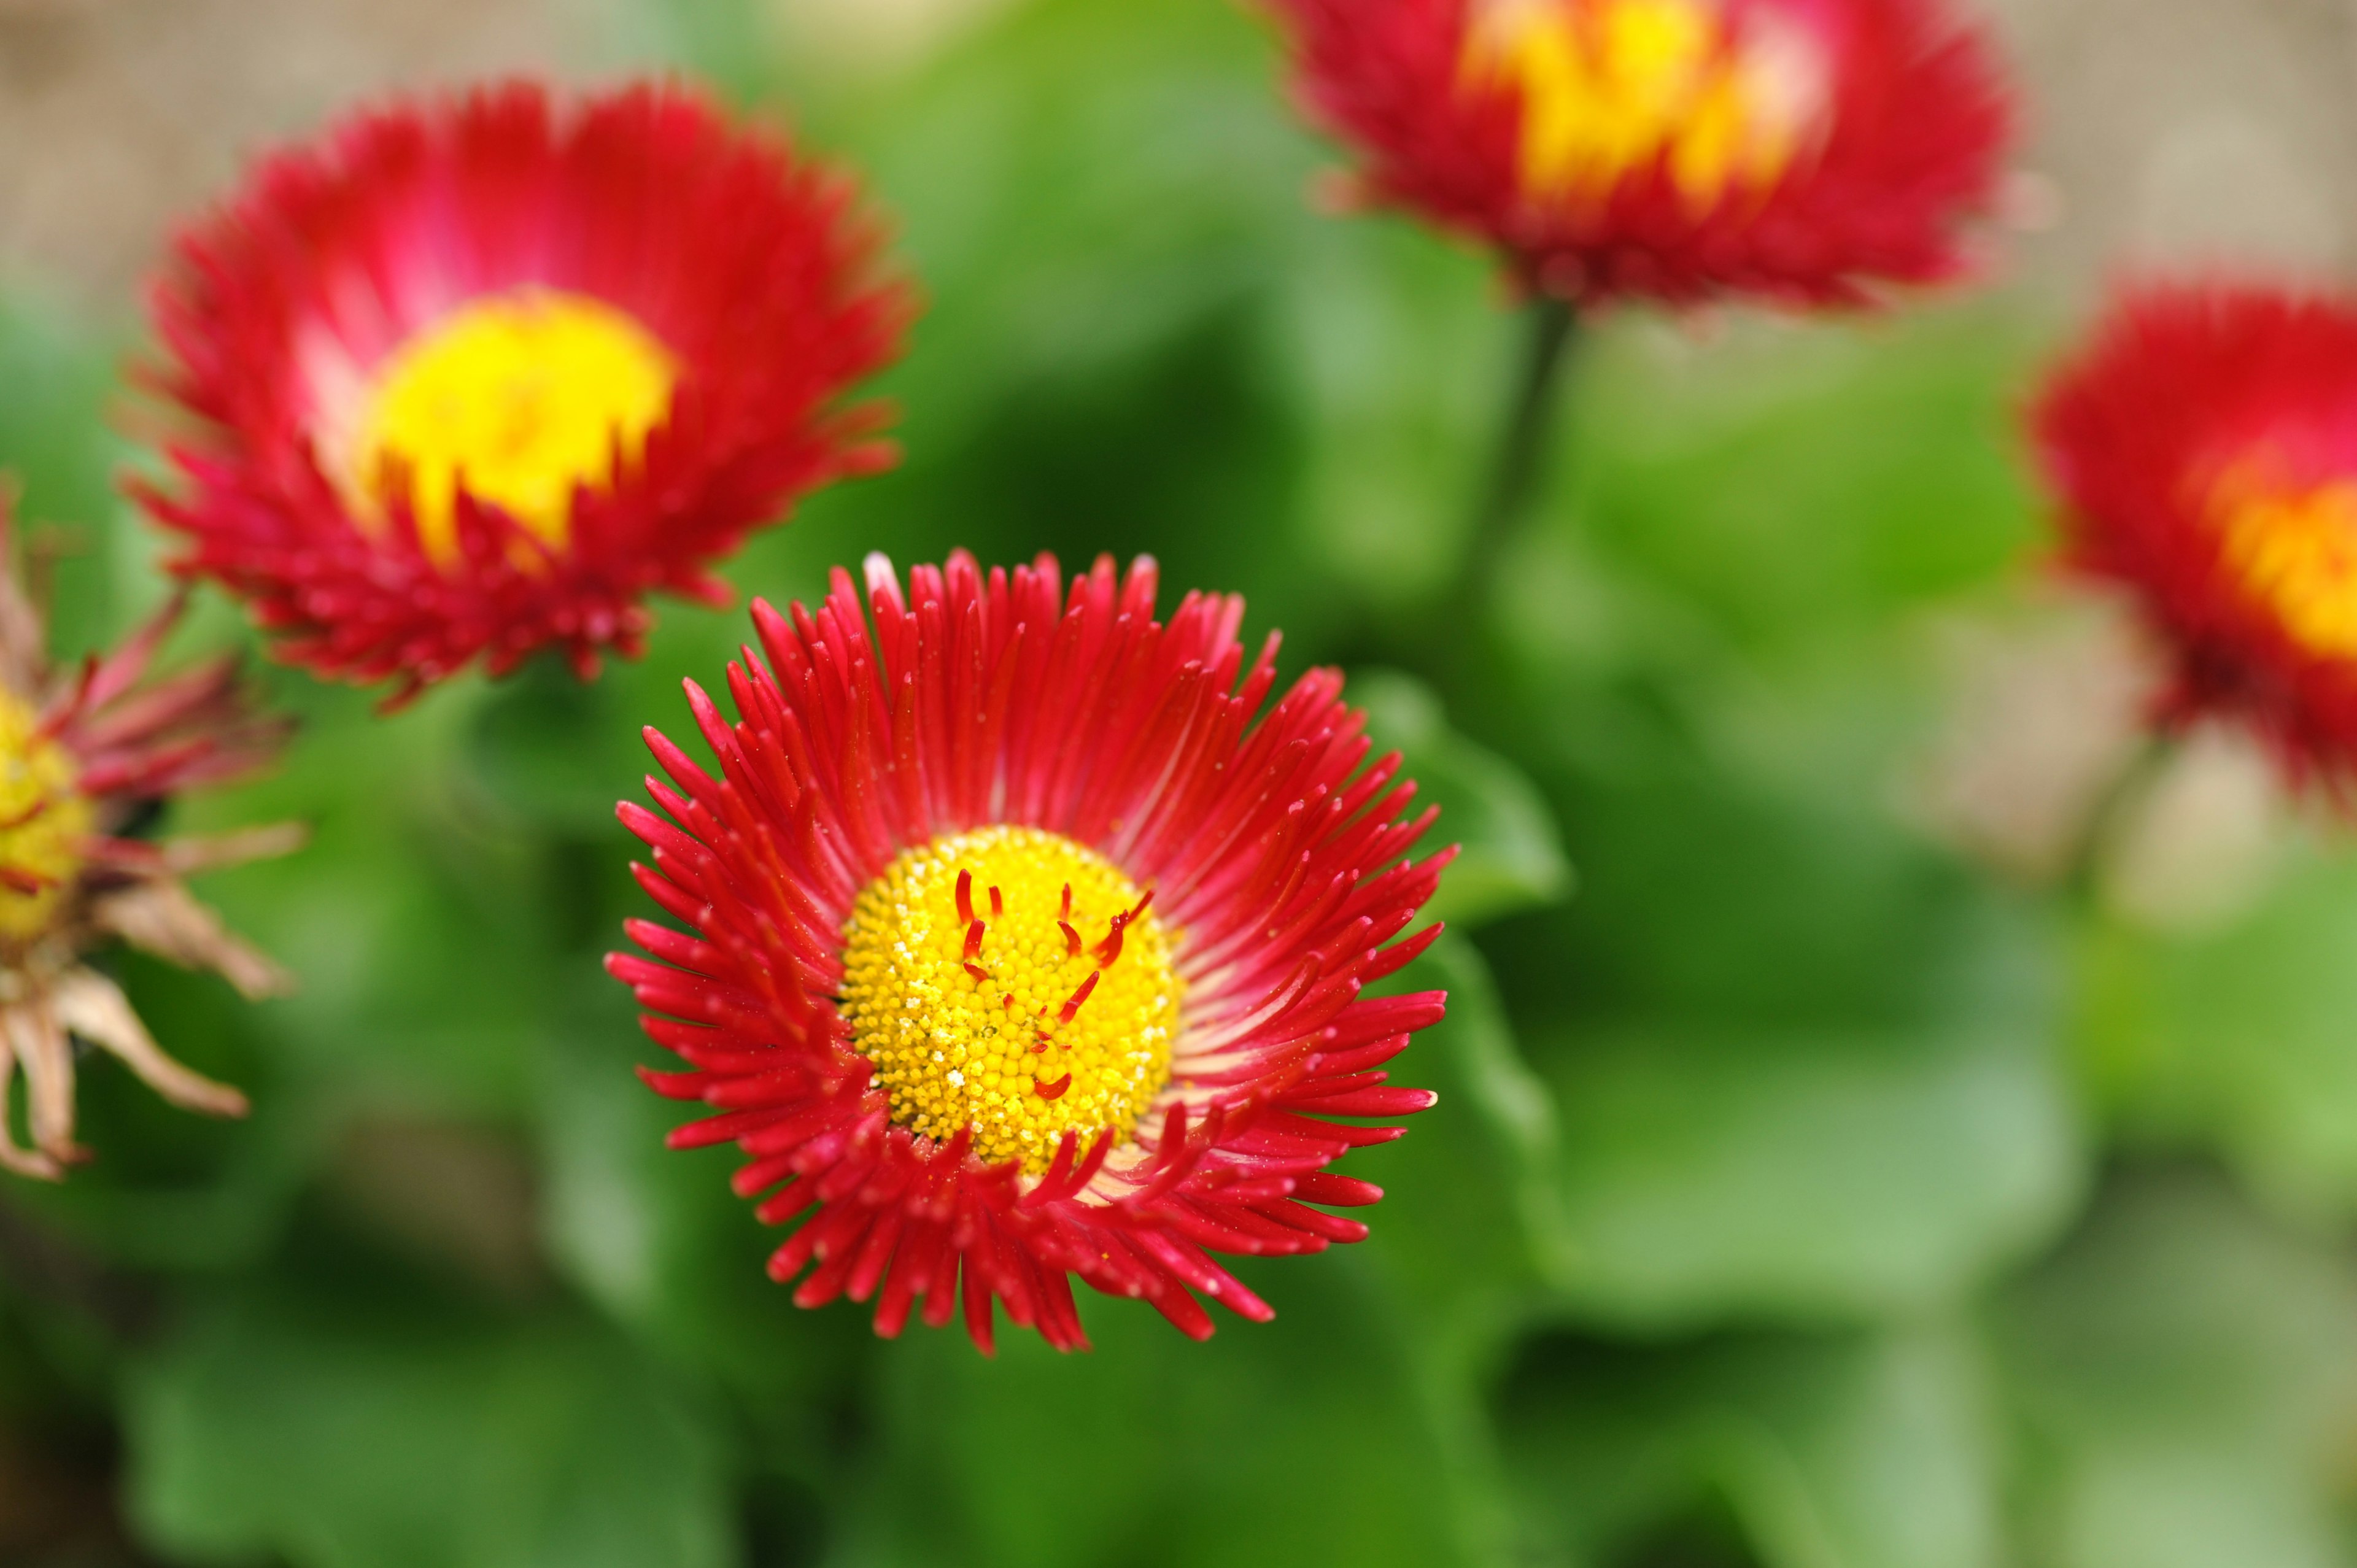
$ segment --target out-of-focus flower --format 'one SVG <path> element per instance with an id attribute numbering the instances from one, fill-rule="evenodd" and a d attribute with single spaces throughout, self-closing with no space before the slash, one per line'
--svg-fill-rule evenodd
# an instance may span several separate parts
<path id="1" fill-rule="evenodd" d="M 233 201 L 186 231 L 155 295 L 156 323 L 171 357 L 161 383 L 201 424 L 172 455 L 181 484 L 139 490 L 154 515 L 190 542 L 176 568 L 217 578 L 247 600 L 286 659 L 361 684 L 395 678 L 403 697 L 481 657 L 499 674 L 544 645 L 560 645 L 586 677 L 605 648 L 635 654 L 650 621 L 641 601 L 658 588 L 724 603 L 729 592 L 706 568 L 813 486 L 888 464 L 877 406 L 842 407 L 844 389 L 894 356 L 911 305 L 906 288 L 877 278 L 878 235 L 847 179 L 727 123 L 705 99 L 676 86 L 641 84 L 567 104 L 528 81 L 358 113 L 314 143 L 264 160 Z"/>
<path id="2" fill-rule="evenodd" d="M 2262 286 L 2201 283 L 2134 288 L 2122 295 L 2088 347 L 2058 372 L 2033 413 L 2033 430 L 2049 478 L 2063 500 L 2069 561 L 2079 572 L 2127 587 L 2174 666 L 2159 717 L 2172 726 L 2212 714 L 2251 725 L 2298 778 L 2344 794 L 2357 784 L 2357 303 Z"/>
<path id="3" fill-rule="evenodd" d="M 1964 264 L 1961 229 L 1992 206 L 2010 128 L 2010 101 L 1982 38 L 1942 16 L 1935 0 L 1268 0 L 1296 37 L 1297 91 L 1309 115 L 1359 148 L 1353 199 L 1409 209 L 1501 249 L 1524 286 L 1585 304 L 1633 295 L 1683 305 L 1736 294 L 1800 304 L 1858 303 L 1877 283 L 1921 284 L 1948 278 Z"/>
<path id="4" fill-rule="evenodd" d="M 209 838 L 152 843 L 125 835 L 167 797 L 247 775 L 276 757 L 287 727 L 252 711 L 232 655 L 153 681 L 147 667 L 180 613 L 174 603 L 113 652 L 66 672 L 48 667 L 41 617 L 18 583 L 6 498 L 0 494 L 0 1167 L 51 1180 L 88 1155 L 75 1142 L 75 1039 L 112 1053 L 174 1104 L 212 1115 L 242 1116 L 247 1103 L 239 1091 L 200 1077 L 165 1055 L 113 981 L 82 961 L 89 950 L 118 938 L 182 965 L 216 970 L 250 998 L 284 990 L 282 972 L 234 936 L 182 884 L 184 875 L 292 851 L 304 835 L 291 825 Z M 8 1113 L 9 1089 L 20 1073 L 27 1090 L 32 1148 L 16 1144 Z"/>
<path id="5" fill-rule="evenodd" d="M 651 729 L 647 738 L 670 781 L 648 784 L 670 819 L 625 804 L 622 821 L 655 852 L 640 883 L 694 934 L 634 921 L 630 935 L 659 961 L 616 954 L 609 967 L 637 992 L 651 1036 L 693 1066 L 648 1081 L 718 1113 L 675 1134 L 680 1148 L 734 1141 L 752 1158 L 735 1184 L 770 1223 L 808 1215 L 770 1263 L 802 1305 L 877 1297 L 877 1329 L 896 1336 L 916 1307 L 937 1326 L 962 1309 L 975 1342 L 991 1348 L 995 1302 L 1062 1349 L 1086 1346 L 1069 1280 L 1150 1302 L 1189 1336 L 1212 1331 L 1196 1290 L 1254 1319 L 1270 1310 L 1208 1255 L 1303 1253 L 1364 1236 L 1364 1225 L 1313 1207 L 1369 1205 L 1380 1189 L 1326 1168 L 1353 1146 L 1389 1141 L 1432 1094 L 1386 1084 L 1383 1066 L 1443 1014 L 1443 995 L 1361 996 L 1426 948 L 1437 928 L 1401 940 L 1449 857 L 1405 858 L 1432 814 L 1409 819 L 1396 756 L 1362 768 L 1370 747 L 1333 671 L 1311 671 L 1270 708 L 1275 639 L 1246 668 L 1238 598 L 1189 594 L 1166 627 L 1154 621 L 1157 575 L 1149 560 L 1118 578 L 1109 558 L 1062 595 L 1055 559 L 985 575 L 963 553 L 902 585 L 888 562 L 869 559 L 866 605 L 845 572 L 819 612 L 753 610 L 768 668 L 751 656 L 728 671 L 734 725 L 691 682 L 689 701 L 721 768 L 716 778 Z"/>

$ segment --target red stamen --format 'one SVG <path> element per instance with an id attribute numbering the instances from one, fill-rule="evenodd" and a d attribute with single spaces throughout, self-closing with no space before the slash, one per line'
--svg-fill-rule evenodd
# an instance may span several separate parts
<path id="1" fill-rule="evenodd" d="M 970 871 L 961 869 L 955 886 L 955 905 L 960 921 L 971 924 L 975 920 L 975 913 L 972 899 L 973 878 Z"/>
<path id="2" fill-rule="evenodd" d="M 977 964 L 970 961 L 963 965 L 967 973 L 979 984 L 986 983 L 990 978 L 988 972 Z"/>
<path id="3" fill-rule="evenodd" d="M 1003 997 L 1003 1004 L 1004 1010 L 1010 1012 L 1015 1009 L 1015 999 L 1010 993 Z"/>
<path id="4" fill-rule="evenodd" d="M 1069 921 L 1060 920 L 1058 923 L 1066 939 L 1068 946 L 1068 957 L 1077 957 L 1082 950 L 1082 940 L 1077 930 Z"/>
<path id="5" fill-rule="evenodd" d="M 0 885 L 8 890 L 26 897 L 36 896 L 56 886 L 55 880 L 34 872 L 15 866 L 0 866 Z"/>
<path id="6" fill-rule="evenodd" d="M 1004 903 L 1001 889 L 994 884 L 988 889 L 992 918 L 999 918 L 1004 917 Z"/>
<path id="7" fill-rule="evenodd" d="M 1070 1024 L 1095 988 L 1101 971 L 1092 971 L 1064 1004 L 1059 1015 L 1059 1024 Z"/>
<path id="8" fill-rule="evenodd" d="M 1060 919 L 1069 920 L 1072 911 L 1073 893 L 1071 884 L 1067 882 L 1062 887 Z"/>
<path id="9" fill-rule="evenodd" d="M 1150 888 L 1134 909 L 1114 916 L 1111 920 L 1108 935 L 1096 950 L 1100 967 L 1109 967 L 1118 960 L 1123 950 L 1125 929 L 1142 916 L 1153 900 L 1154 893 Z"/>
<path id="10" fill-rule="evenodd" d="M 979 954 L 986 929 L 985 922 L 977 918 L 973 920 L 967 930 L 962 957 L 969 961 Z"/>
<path id="11" fill-rule="evenodd" d="M 1035 1085 L 1035 1091 L 1039 1098 L 1051 1101 L 1060 1098 L 1070 1088 L 1072 1075 L 1068 1072 L 1052 1083 L 1039 1083 Z"/>
<path id="12" fill-rule="evenodd" d="M 49 809 L 52 800 L 48 797 L 44 796 L 15 816 L 0 821 L 0 831 L 11 831 L 27 825 L 39 818 Z"/>

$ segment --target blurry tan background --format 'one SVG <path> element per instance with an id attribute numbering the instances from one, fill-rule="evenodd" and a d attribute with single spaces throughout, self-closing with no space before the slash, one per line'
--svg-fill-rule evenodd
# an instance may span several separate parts
<path id="1" fill-rule="evenodd" d="M 609 0 L 0 0 L 0 274 L 102 311 L 121 309 L 174 212 L 224 185 L 244 150 L 310 125 L 354 93 L 382 85 L 524 65 L 595 73 L 618 38 L 650 25 Z M 2021 242 L 2013 263 L 2027 280 L 2078 306 L 2113 262 L 2136 255 L 2271 261 L 2308 269 L 2346 269 L 2357 232 L 2357 7 L 2343 0 L 1986 0 L 2029 80 L 2037 121 L 2027 166 L 2051 178 L 2060 224 Z M 751 29 L 764 46 L 849 70 L 890 70 L 999 0 L 754 0 Z M 733 0 L 699 0 L 706 11 L 726 11 Z"/>

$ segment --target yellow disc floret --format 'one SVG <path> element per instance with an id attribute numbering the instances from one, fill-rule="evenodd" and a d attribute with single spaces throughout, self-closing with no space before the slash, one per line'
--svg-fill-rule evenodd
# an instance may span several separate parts
<path id="1" fill-rule="evenodd" d="M 406 483 L 424 550 L 440 564 L 455 559 L 457 499 L 460 488 L 503 510 L 551 546 L 567 543 L 575 490 L 610 486 L 619 463 L 635 463 L 649 434 L 669 415 L 678 378 L 677 361 L 662 343 L 630 316 L 593 298 L 536 288 L 479 299 L 447 316 L 401 348 L 380 367 L 353 431 L 347 475 L 363 520 L 380 525 L 390 499 Z"/>
<path id="2" fill-rule="evenodd" d="M 976 1155 L 989 1164 L 1017 1158 L 1032 1175 L 1047 1170 L 1066 1131 L 1079 1131 L 1082 1151 L 1105 1130 L 1125 1142 L 1167 1079 L 1185 986 L 1173 963 L 1171 934 L 1150 909 L 1151 898 L 1101 855 L 1057 834 L 1029 828 L 996 826 L 945 837 L 906 852 L 858 895 L 847 928 L 842 1009 L 892 1103 L 894 1121 L 919 1134 L 944 1142 L 970 1125 Z"/>
<path id="3" fill-rule="evenodd" d="M 2259 466 L 2233 470 L 2216 489 L 2214 509 L 2221 526 L 2223 559 L 2246 591 L 2274 614 L 2291 639 L 2315 655 L 2357 660 L 2357 481 L 2341 480 L 2304 488 L 2270 484 Z"/>
<path id="4" fill-rule="evenodd" d="M 76 789 L 76 770 L 70 754 L 40 731 L 37 713 L 16 696 L 0 691 L 0 944 L 24 943 L 42 934 L 51 925 L 85 858 L 85 842 L 95 827 L 91 802 Z"/>
<path id="5" fill-rule="evenodd" d="M 1682 192 L 1697 206 L 1715 201 L 1734 187 L 1760 188 L 1772 182 L 1793 161 L 1817 108 L 1807 50 L 1798 38 L 1760 25 L 1735 38 L 1716 0 L 1494 0 L 1479 1 L 1464 66 L 1469 79 L 1517 89 L 1522 103 L 1520 179 L 1534 199 L 1599 199 L 1623 176 L 1661 159 Z"/>

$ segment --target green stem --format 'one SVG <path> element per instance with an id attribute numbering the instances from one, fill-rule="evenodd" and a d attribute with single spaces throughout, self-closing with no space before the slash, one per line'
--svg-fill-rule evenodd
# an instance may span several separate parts
<path id="1" fill-rule="evenodd" d="M 1529 340 L 1514 401 L 1472 528 L 1463 563 L 1448 604 L 1451 629 L 1461 636 L 1474 627 L 1491 598 L 1498 572 L 1527 521 L 1540 491 L 1547 447 L 1577 334 L 1577 317 L 1574 306 L 1554 295 L 1540 295 L 1528 306 Z"/>
<path id="2" fill-rule="evenodd" d="M 2172 738 L 2161 732 L 2150 732 L 2109 781 L 2091 807 L 2067 864 L 2061 886 L 2067 901 L 2077 909 L 2087 910 L 2095 907 L 2104 866 L 2136 813 L 2147 800 L 2177 751 Z"/>

